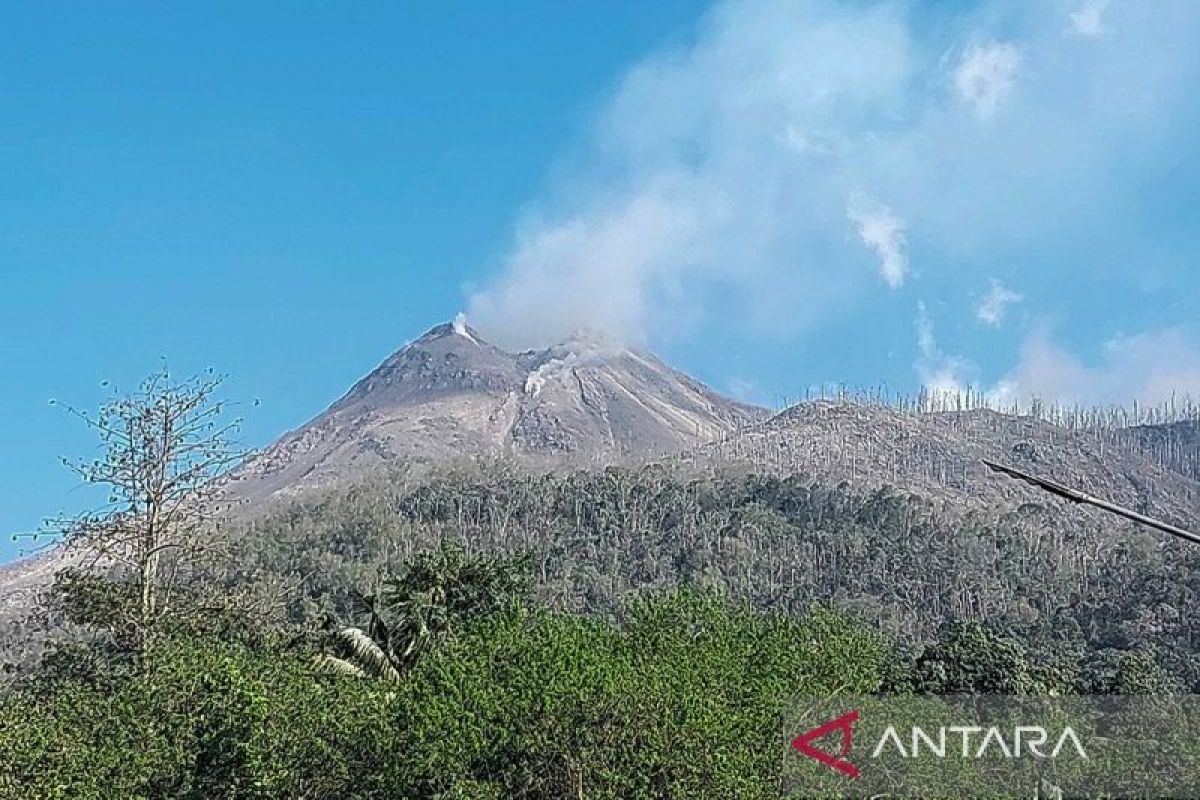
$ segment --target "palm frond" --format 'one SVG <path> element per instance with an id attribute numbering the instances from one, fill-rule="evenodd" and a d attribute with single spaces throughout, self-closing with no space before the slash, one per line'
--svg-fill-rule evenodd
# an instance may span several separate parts
<path id="1" fill-rule="evenodd" d="M 321 670 L 330 674 L 365 678 L 367 675 L 360 667 L 344 659 L 327 654 L 320 654 L 314 659 Z"/>
<path id="2" fill-rule="evenodd" d="M 389 682 L 398 682 L 401 676 L 382 647 L 360 628 L 348 627 L 338 632 L 338 639 L 350 652 L 362 671 Z"/>

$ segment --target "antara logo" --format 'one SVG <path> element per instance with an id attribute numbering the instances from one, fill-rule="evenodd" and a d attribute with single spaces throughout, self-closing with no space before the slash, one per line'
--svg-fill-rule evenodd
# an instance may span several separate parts
<path id="1" fill-rule="evenodd" d="M 791 744 L 796 751 L 854 779 L 859 778 L 860 770 L 845 758 L 851 752 L 853 739 L 853 724 L 859 720 L 860 711 L 855 709 L 837 718 L 797 736 Z M 813 746 L 813 742 L 824 737 L 839 729 L 842 734 L 840 753 L 836 756 Z"/>
<path id="2" fill-rule="evenodd" d="M 1012 759 L 1027 757 L 1057 759 L 1065 750 L 1081 759 L 1089 759 L 1084 746 L 1073 729 L 1069 725 L 1057 733 L 1040 726 L 1015 726 L 1012 730 L 974 725 L 945 726 L 937 728 L 934 735 L 915 725 L 911 728 L 909 737 L 902 737 L 895 726 L 888 725 L 870 754 L 872 760 L 887 756 L 889 751 L 904 759 L 914 759 L 926 755 L 939 759 L 959 755 L 963 758 L 980 759 L 991 756 Z M 848 759 L 853 746 L 854 724 L 859 721 L 861 711 L 856 709 L 795 737 L 790 744 L 794 750 L 852 779 L 860 777 L 860 769 Z M 816 747 L 815 742 L 835 732 L 841 733 L 840 748 L 836 754 Z M 952 740 L 960 741 L 961 747 L 949 746 Z"/>
<path id="3" fill-rule="evenodd" d="M 1000 757 L 1014 759 L 1026 756 L 1055 759 L 1069 746 L 1080 759 L 1088 758 L 1082 743 L 1073 729 L 1068 725 L 1055 737 L 1053 731 L 1041 726 L 1016 726 L 1010 730 L 994 726 L 959 725 L 938 727 L 933 735 L 920 727 L 912 726 L 910 733 L 910 748 L 906 746 L 895 726 L 887 726 L 871 756 L 872 760 L 881 756 L 890 745 L 901 758 L 912 759 L 920 757 L 922 749 L 937 758 L 946 758 L 948 753 L 960 752 L 962 758 Z M 961 750 L 956 747 L 948 748 L 948 739 L 961 741 Z"/>

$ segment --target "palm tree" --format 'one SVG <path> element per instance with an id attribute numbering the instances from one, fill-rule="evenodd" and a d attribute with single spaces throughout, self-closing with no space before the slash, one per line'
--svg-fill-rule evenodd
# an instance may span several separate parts
<path id="1" fill-rule="evenodd" d="M 378 594 L 362 598 L 371 615 L 366 628 L 345 627 L 335 634 L 335 642 L 342 655 L 323 654 L 319 660 L 326 669 L 341 674 L 373 677 L 390 682 L 399 682 L 402 673 L 429 647 L 447 635 L 465 619 L 497 610 L 525 598 L 530 590 L 526 559 L 483 555 L 470 556 L 458 545 L 444 542 L 438 549 L 416 555 L 401 575 L 384 580 Z"/>
<path id="2" fill-rule="evenodd" d="M 353 627 L 346 627 L 336 633 L 335 638 L 345 655 L 337 656 L 327 653 L 319 655 L 317 659 L 319 665 L 331 673 L 365 678 L 370 677 L 390 683 L 398 683 L 401 675 L 393 656 L 361 628 Z"/>

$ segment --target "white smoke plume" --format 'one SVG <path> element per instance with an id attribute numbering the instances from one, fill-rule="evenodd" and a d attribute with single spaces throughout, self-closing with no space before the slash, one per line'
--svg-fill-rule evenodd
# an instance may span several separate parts
<path id="1" fill-rule="evenodd" d="M 843 115 L 873 114 L 904 89 L 915 65 L 901 13 L 892 7 L 864 10 L 837 3 L 770 0 L 761 3 L 720 3 L 705 17 L 690 45 L 653 55 L 628 71 L 598 117 L 582 162 L 562 168 L 567 177 L 524 213 L 499 278 L 470 297 L 469 315 L 487 335 L 513 347 L 546 344 L 581 326 L 634 342 L 702 323 L 718 297 L 720 314 L 753 330 L 804 329 L 825 314 L 855 283 L 831 268 L 827 254 L 845 248 L 845 210 L 854 183 L 838 168 L 836 153 L 849 135 Z M 903 271 L 903 257 L 888 262 L 889 281 Z"/>
<path id="2" fill-rule="evenodd" d="M 458 312 L 452 322 L 452 329 L 454 333 L 468 339 L 473 342 L 476 342 L 468 329 L 465 312 Z"/>
<path id="3" fill-rule="evenodd" d="M 632 343 L 698 337 L 789 342 L 820 335 L 821 325 L 879 309 L 885 287 L 918 287 L 922 297 L 945 302 L 996 274 L 1012 275 L 1029 294 L 1135 270 L 1147 236 L 1144 186 L 1173 169 L 1190 143 L 1200 6 L 1188 0 L 1155 3 L 1013 4 L 989 0 L 941 14 L 938 25 L 928 26 L 917 3 L 843 0 L 719 0 L 689 34 L 631 66 L 601 101 L 585 135 L 554 168 L 544 190 L 519 213 L 512 241 L 493 276 L 468 296 L 467 311 L 473 325 L 503 347 L 547 346 L 584 327 Z M 963 365 L 934 351 L 919 353 L 928 383 L 951 384 Z M 1001 294 L 978 310 L 982 322 L 998 325 L 1017 298 Z M 1023 267 L 1035 256 L 1057 269 L 1054 281 L 1037 282 L 1049 267 Z M 1022 391 L 1034 375 L 1017 368 L 1011 376 Z M 895 305 L 895 320 L 908 315 L 910 306 Z M 885 203 L 864 200 L 860 186 Z"/>

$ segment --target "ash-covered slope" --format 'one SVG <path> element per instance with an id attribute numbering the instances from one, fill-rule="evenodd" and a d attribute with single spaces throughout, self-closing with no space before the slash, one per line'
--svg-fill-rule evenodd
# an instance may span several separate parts
<path id="1" fill-rule="evenodd" d="M 437 326 L 390 357 L 321 415 L 268 448 L 240 478 L 238 493 L 253 501 L 337 485 L 405 464 L 442 462 L 460 457 L 508 454 L 532 460 L 560 460 L 573 464 L 609 464 L 673 454 L 715 440 L 765 418 L 766 411 L 727 399 L 646 353 L 630 350 L 592 336 L 578 336 L 546 350 L 511 354 L 487 343 L 474 330 L 458 323 Z"/>
<path id="2" fill-rule="evenodd" d="M 1200 483 L 1159 465 L 1130 444 L 1103 435 L 1069 430 L 1045 421 L 986 410 L 915 413 L 877 405 L 845 402 L 818 401 L 797 405 L 740 434 L 698 449 L 686 458 L 703 462 L 740 463 L 769 474 L 805 474 L 826 482 L 846 482 L 865 490 L 890 486 L 967 510 L 984 508 L 1001 509 L 1032 501 L 1040 505 L 1050 502 L 1049 496 L 1026 484 L 997 476 L 980 463 L 983 457 L 1044 476 L 1188 528 L 1200 525 Z"/>
<path id="3" fill-rule="evenodd" d="M 1200 420 L 1183 420 L 1169 423 L 1139 425 L 1128 428 L 1125 432 L 1137 449 L 1162 466 L 1196 480 L 1200 480 Z"/>

